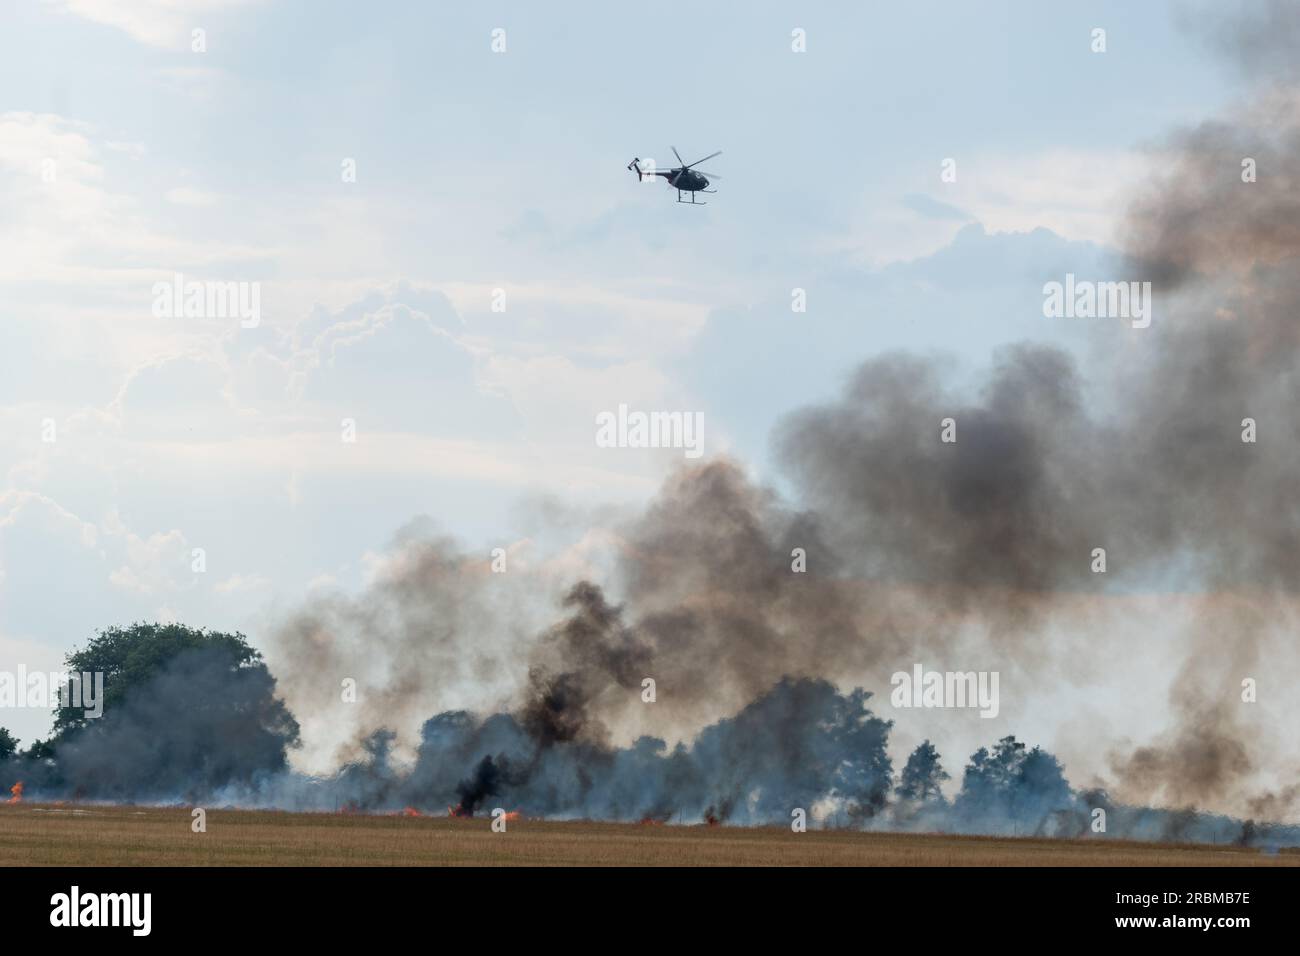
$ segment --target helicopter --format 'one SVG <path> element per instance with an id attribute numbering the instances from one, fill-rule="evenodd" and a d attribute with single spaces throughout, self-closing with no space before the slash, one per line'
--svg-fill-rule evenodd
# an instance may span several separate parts
<path id="1" fill-rule="evenodd" d="M 716 174 L 693 170 L 696 165 L 722 154 L 720 150 L 690 164 L 684 162 L 675 147 L 670 147 L 681 165 L 667 171 L 656 170 L 652 160 L 649 169 L 643 170 L 640 166 L 641 159 L 636 158 L 626 167 L 636 172 L 640 182 L 646 175 L 666 178 L 669 185 L 674 187 L 678 190 L 677 202 L 686 204 L 706 205 L 706 202 L 697 202 L 695 196 L 696 192 L 716 193 L 716 190 L 707 189 L 712 179 L 720 178 Z M 689 200 L 682 200 L 683 191 L 689 195 Z"/>

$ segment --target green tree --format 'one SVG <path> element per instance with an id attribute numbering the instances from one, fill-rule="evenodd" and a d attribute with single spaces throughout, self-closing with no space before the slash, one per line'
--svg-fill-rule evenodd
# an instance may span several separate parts
<path id="1" fill-rule="evenodd" d="M 938 751 L 927 739 L 912 752 L 903 770 L 896 792 L 899 798 L 924 802 L 934 800 L 943 800 L 941 786 L 943 781 L 950 779 L 950 775 L 942 768 Z"/>
<path id="2" fill-rule="evenodd" d="M 38 738 L 34 740 L 26 751 L 21 755 L 28 760 L 43 760 L 54 757 L 55 753 L 51 740 L 43 741 Z"/>
<path id="3" fill-rule="evenodd" d="M 7 728 L 0 727 L 0 761 L 6 760 L 10 758 L 17 752 L 19 741 L 10 732 Z"/>
<path id="4" fill-rule="evenodd" d="M 183 652 L 194 650 L 218 651 L 228 656 L 233 666 L 241 669 L 261 665 L 261 653 L 248 645 L 245 635 L 198 629 L 181 624 L 136 623 L 127 627 L 113 626 L 99 632 L 84 649 L 75 650 L 64 659 L 69 673 L 103 673 L 104 710 L 107 714 L 127 699 L 136 688 L 144 686 Z M 56 708 L 53 741 L 61 740 L 71 732 L 92 722 L 81 707 L 64 706 Z"/>
<path id="5" fill-rule="evenodd" d="M 286 770 L 288 749 L 299 744 L 299 725 L 276 692 L 276 680 L 242 634 L 201 630 L 178 624 L 137 624 L 106 629 L 66 658 L 69 672 L 103 673 L 103 711 L 99 717 L 89 717 L 82 708 L 61 708 L 57 713 L 53 771 L 70 791 L 91 799 L 192 799 L 232 785 L 250 785 L 256 778 Z"/>

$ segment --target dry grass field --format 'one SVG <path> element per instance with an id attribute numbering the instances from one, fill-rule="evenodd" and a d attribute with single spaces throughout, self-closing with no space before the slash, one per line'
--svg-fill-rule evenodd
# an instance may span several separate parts
<path id="1" fill-rule="evenodd" d="M 1300 865 L 1300 852 L 1265 853 L 1232 847 L 1181 846 L 1115 841 L 1029 839 L 818 831 L 796 834 L 785 828 L 670 826 L 528 820 L 510 822 L 506 833 L 492 833 L 489 819 L 221 810 L 207 812 L 207 833 L 193 834 L 188 808 L 44 804 L 0 805 L 0 867 L 52 865 L 289 866 L 621 865 L 1006 866 L 1035 865 L 1206 866 Z"/>

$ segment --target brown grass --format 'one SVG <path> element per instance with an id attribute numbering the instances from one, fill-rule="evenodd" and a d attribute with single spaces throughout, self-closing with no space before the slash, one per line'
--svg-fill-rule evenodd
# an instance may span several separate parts
<path id="1" fill-rule="evenodd" d="M 1104 839 L 1063 840 L 819 831 L 796 834 L 785 828 L 670 826 L 528 820 L 509 823 L 507 833 L 492 833 L 490 820 L 261 811 L 212 810 L 207 813 L 207 833 L 192 833 L 190 809 L 122 806 L 17 804 L 0 806 L 0 867 L 41 865 L 294 866 L 413 865 L 615 865 L 1018 866 L 1027 865 L 1206 866 L 1299 865 L 1300 852 L 1269 853 L 1232 847 L 1153 844 Z"/>

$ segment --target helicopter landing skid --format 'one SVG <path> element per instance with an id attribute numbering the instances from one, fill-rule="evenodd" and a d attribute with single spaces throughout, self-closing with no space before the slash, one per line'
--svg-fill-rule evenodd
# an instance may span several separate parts
<path id="1" fill-rule="evenodd" d="M 688 200 L 684 200 L 681 198 L 682 194 L 682 190 L 678 190 L 677 203 L 696 205 L 707 205 L 707 202 L 698 202 L 695 198 L 695 191 L 689 192 L 691 198 Z M 702 192 L 716 193 L 716 190 L 698 190 Z"/>

